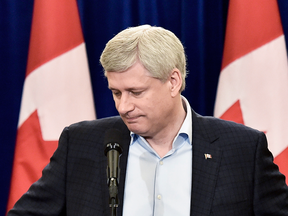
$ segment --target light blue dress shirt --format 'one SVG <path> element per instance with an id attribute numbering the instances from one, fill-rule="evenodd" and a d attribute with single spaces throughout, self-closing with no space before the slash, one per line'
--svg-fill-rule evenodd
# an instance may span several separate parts
<path id="1" fill-rule="evenodd" d="M 191 109 L 188 101 L 182 96 L 183 103 L 186 105 L 186 117 L 178 133 L 173 142 L 172 149 L 162 158 L 156 153 L 143 137 L 131 132 L 131 143 L 129 149 L 128 161 L 127 166 L 123 205 L 123 216 L 190 216 L 191 191 L 192 169 L 192 120 Z"/>

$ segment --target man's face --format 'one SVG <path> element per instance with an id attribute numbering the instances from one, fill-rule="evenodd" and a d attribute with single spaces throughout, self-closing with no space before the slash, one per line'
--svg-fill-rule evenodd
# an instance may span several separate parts
<path id="1" fill-rule="evenodd" d="M 112 92 L 116 107 L 121 117 L 129 129 L 131 131 L 144 137 L 149 137 L 151 138 L 156 135 L 168 125 L 171 111 L 174 107 L 170 91 L 171 87 L 169 80 L 164 83 L 158 79 L 151 77 L 150 73 L 138 62 L 124 72 L 107 72 L 107 76 L 109 88 Z"/>

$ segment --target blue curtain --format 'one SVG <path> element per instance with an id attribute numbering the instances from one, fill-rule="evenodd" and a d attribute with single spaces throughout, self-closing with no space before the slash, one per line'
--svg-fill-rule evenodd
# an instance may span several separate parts
<path id="1" fill-rule="evenodd" d="M 213 110 L 221 63 L 224 41 L 227 12 L 229 0 L 168 0 L 107 0 L 103 1 L 97 0 L 77 0 L 86 44 L 97 117 L 101 118 L 117 114 L 114 105 L 111 94 L 107 88 L 107 83 L 103 76 L 101 67 L 99 63 L 99 57 L 107 41 L 120 31 L 129 26 L 134 26 L 142 24 L 161 26 L 174 32 L 181 40 L 185 47 L 188 60 L 188 70 L 187 87 L 183 94 L 190 102 L 195 111 L 204 115 L 213 115 Z M 0 171 L 1 175 L 0 182 L 0 216 L 5 214 L 10 181 L 18 119 L 27 58 L 32 16 L 33 8 L 33 0 L 0 0 L 0 7 Z M 288 14 L 284 12 L 288 10 L 288 0 L 278 0 L 284 30 L 288 36 Z"/>

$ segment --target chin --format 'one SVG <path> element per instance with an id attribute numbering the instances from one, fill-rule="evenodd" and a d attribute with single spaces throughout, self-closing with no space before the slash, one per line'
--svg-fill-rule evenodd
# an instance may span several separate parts
<path id="1" fill-rule="evenodd" d="M 141 135 L 139 136 L 144 136 L 148 133 L 149 129 L 146 124 L 142 121 L 141 123 L 140 121 L 134 122 L 130 122 L 130 123 L 124 120 L 125 123 L 129 130 L 136 134 Z M 143 125 L 147 127 L 146 128 L 144 127 L 143 126 Z"/>
<path id="2" fill-rule="evenodd" d="M 134 133 L 141 136 L 145 136 L 145 135 L 147 132 L 142 129 L 131 126 L 128 126 L 128 129 Z"/>

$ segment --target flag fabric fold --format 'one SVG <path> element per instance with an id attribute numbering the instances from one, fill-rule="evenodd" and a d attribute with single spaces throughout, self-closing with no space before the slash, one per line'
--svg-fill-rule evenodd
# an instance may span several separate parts
<path id="1" fill-rule="evenodd" d="M 26 75 L 24 83 L 19 119 L 15 150 L 10 191 L 8 202 L 7 210 L 11 209 L 17 200 L 27 191 L 31 184 L 40 178 L 42 169 L 48 164 L 51 156 L 56 149 L 59 136 L 64 127 L 76 122 L 83 120 L 91 120 L 96 118 L 95 113 L 90 77 L 84 40 L 76 0 L 68 1 L 51 0 L 47 1 L 34 1 L 34 5 Z"/>
<path id="2" fill-rule="evenodd" d="M 287 53 L 277 0 L 261 1 L 263 0 L 230 0 L 229 5 L 224 49 L 221 73 L 220 74 L 217 92 L 214 112 L 214 116 L 224 119 L 238 122 L 259 130 L 264 132 L 267 136 L 269 148 L 275 158 L 274 162 L 278 165 L 280 170 L 286 177 L 286 181 L 288 184 L 288 138 L 286 134 L 288 131 L 288 72 Z"/>

